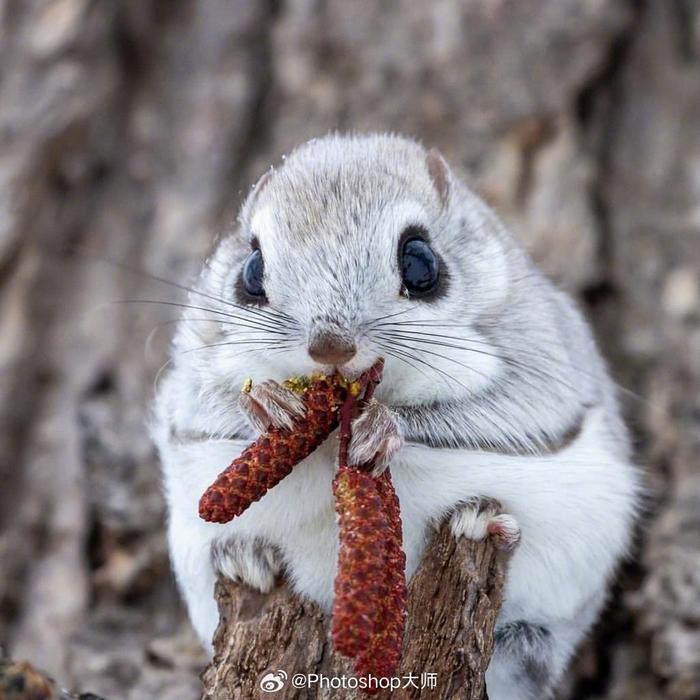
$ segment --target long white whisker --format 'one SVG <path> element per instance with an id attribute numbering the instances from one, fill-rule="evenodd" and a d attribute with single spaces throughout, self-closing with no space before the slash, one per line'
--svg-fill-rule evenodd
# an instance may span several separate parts
<path id="1" fill-rule="evenodd" d="M 99 262 L 106 263 L 135 275 L 161 283 L 176 289 L 190 293 L 242 311 L 257 315 L 267 317 L 268 321 L 276 317 L 278 320 L 293 321 L 293 319 L 282 311 L 268 305 L 266 308 L 241 305 L 224 298 L 213 295 L 194 288 L 133 267 L 124 263 L 93 255 L 89 256 L 83 253 L 83 257 L 92 257 L 92 259 Z"/>
<path id="2" fill-rule="evenodd" d="M 246 340 L 227 341 L 202 345 L 194 348 L 189 348 L 180 352 L 180 354 L 188 354 L 193 352 L 227 346 L 254 345 L 262 347 L 267 347 L 271 348 L 276 347 L 286 347 L 292 344 L 288 341 L 271 341 L 268 339 L 250 339 Z"/>
<path id="3" fill-rule="evenodd" d="M 116 300 L 110 303 L 119 304 L 124 304 L 137 303 L 159 305 L 169 306 L 179 308 L 197 310 L 219 315 L 226 318 L 237 319 L 237 323 L 243 327 L 264 330 L 271 333 L 284 334 L 284 331 L 280 330 L 279 326 L 272 326 L 253 319 L 241 317 L 230 313 L 205 307 L 162 300 L 136 299 L 128 299 L 124 300 Z"/>
<path id="4" fill-rule="evenodd" d="M 397 348 L 395 343 L 383 344 L 376 341 L 379 346 L 384 348 L 389 347 L 394 351 L 412 359 L 417 362 L 426 366 L 435 372 L 458 384 L 467 391 L 469 391 L 468 387 L 451 375 L 443 370 L 432 365 L 428 362 L 411 353 L 409 353 L 404 350 Z"/>
<path id="5" fill-rule="evenodd" d="M 493 353 L 483 350 L 474 348 L 464 345 L 449 343 L 422 338 L 415 338 L 413 334 L 393 333 L 383 333 L 383 337 L 390 336 L 399 340 L 407 340 L 426 345 L 453 348 L 498 359 L 508 365 L 520 369 L 537 378 L 544 378 L 559 384 L 573 392 L 576 392 L 576 388 L 564 380 L 542 369 L 529 366 L 511 357 L 497 353 Z"/>

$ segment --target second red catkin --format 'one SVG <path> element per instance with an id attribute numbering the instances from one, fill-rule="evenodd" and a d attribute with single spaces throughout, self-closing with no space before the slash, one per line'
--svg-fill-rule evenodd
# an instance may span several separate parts
<path id="1" fill-rule="evenodd" d="M 405 572 L 406 557 L 402 547 L 402 530 L 399 501 L 392 484 L 390 472 L 387 468 L 375 481 L 378 494 L 388 521 L 388 529 L 385 535 L 385 560 L 386 594 L 381 600 L 374 631 L 370 637 L 368 646 L 355 660 L 354 669 L 359 676 L 391 677 L 398 667 L 401 657 L 407 602 L 407 588 Z"/>
<path id="2" fill-rule="evenodd" d="M 349 467 L 340 467 L 333 483 L 340 532 L 338 565 L 335 582 L 335 592 L 332 621 L 332 637 L 335 650 L 342 654 L 354 658 L 367 648 L 376 624 L 377 602 L 388 596 L 386 570 L 386 538 L 390 525 L 384 510 L 375 479 L 369 473 Z"/>

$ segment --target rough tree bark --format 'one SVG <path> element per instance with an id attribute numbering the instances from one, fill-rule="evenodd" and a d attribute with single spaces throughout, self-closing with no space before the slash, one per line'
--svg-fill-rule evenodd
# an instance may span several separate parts
<path id="1" fill-rule="evenodd" d="M 273 162 L 299 142 L 332 129 L 395 130 L 421 138 L 463 169 L 557 282 L 576 295 L 594 324 L 616 380 L 644 398 L 626 402 L 651 497 L 636 551 L 623 571 L 596 634 L 580 651 L 561 697 L 579 700 L 692 700 L 700 696 L 700 338 L 700 6 L 693 0 L 362 0 L 0 0 L 0 644 L 16 658 L 28 658 L 66 685 L 118 700 L 191 700 L 199 695 L 203 659 L 185 618 L 169 572 L 157 461 L 145 428 L 154 376 L 165 360 L 169 325 L 159 329 L 145 353 L 145 340 L 158 324 L 173 318 L 165 308 L 110 304 L 122 298 L 179 299 L 167 287 L 69 252 L 77 247 L 180 282 L 190 279 L 217 235 L 230 227 L 243 191 Z"/>
<path id="2" fill-rule="evenodd" d="M 409 584 L 408 616 L 401 664 L 395 675 L 403 687 L 375 695 L 379 700 L 429 698 L 433 700 L 486 700 L 484 676 L 492 651 L 495 619 L 500 608 L 506 560 L 489 541 L 477 543 L 453 536 L 445 523 L 428 548 L 424 560 Z M 217 598 L 220 609 L 221 621 L 214 639 L 215 657 L 203 676 L 205 688 L 203 700 L 242 700 L 273 697 L 260 689 L 260 679 L 266 672 L 282 670 L 289 674 L 285 687 L 275 697 L 328 700 L 332 698 L 367 698 L 365 694 L 351 690 L 341 691 L 328 685 L 295 689 L 292 684 L 293 674 L 316 674 L 338 679 L 353 676 L 351 662 L 333 653 L 329 633 L 329 620 L 317 606 L 294 596 L 282 585 L 269 596 L 264 596 L 222 578 L 217 585 Z"/>

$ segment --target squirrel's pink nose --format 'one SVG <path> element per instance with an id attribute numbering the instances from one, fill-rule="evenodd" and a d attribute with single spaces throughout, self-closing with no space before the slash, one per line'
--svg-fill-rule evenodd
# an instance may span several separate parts
<path id="1" fill-rule="evenodd" d="M 321 331 L 312 337 L 308 346 L 308 353 L 312 359 L 322 364 L 337 365 L 341 365 L 347 362 L 353 358 L 357 351 L 356 347 L 353 341 L 347 337 L 328 331 Z"/>

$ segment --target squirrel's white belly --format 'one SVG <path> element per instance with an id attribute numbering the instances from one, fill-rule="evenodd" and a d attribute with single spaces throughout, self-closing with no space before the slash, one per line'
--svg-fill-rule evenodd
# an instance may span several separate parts
<path id="1" fill-rule="evenodd" d="M 401 505 L 408 576 L 415 571 L 431 532 L 429 524 L 440 521 L 456 504 L 472 496 L 495 497 L 520 525 L 522 538 L 510 561 L 502 619 L 572 619 L 593 597 L 599 597 L 614 564 L 628 543 L 637 486 L 634 468 L 618 461 L 604 448 L 602 411 L 591 411 L 578 438 L 561 452 L 543 457 L 510 456 L 407 445 L 393 461 L 392 474 Z M 178 513 L 178 523 L 171 522 L 171 547 L 178 548 L 172 530 L 187 531 L 187 541 L 200 537 L 203 545 L 231 534 L 262 537 L 281 548 L 287 567 L 287 573 L 297 591 L 328 609 L 332 602 L 337 549 L 337 530 L 332 492 L 336 443 L 332 438 L 240 517 L 225 525 L 205 523 L 197 517 L 198 498 L 221 470 L 246 446 L 240 441 L 211 441 L 168 446 L 162 457 L 170 463 L 166 485 L 172 513 Z"/>

